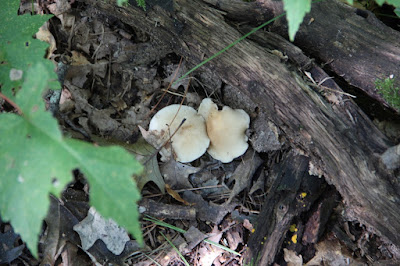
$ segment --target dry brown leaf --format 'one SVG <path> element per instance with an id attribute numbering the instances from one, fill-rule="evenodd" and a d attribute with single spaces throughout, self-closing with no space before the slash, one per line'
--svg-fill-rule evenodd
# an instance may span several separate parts
<path id="1" fill-rule="evenodd" d="M 164 144 L 164 140 L 161 138 L 162 134 L 162 132 L 152 131 L 148 131 L 143 128 L 144 127 L 138 126 L 141 133 L 144 139 L 151 145 L 156 149 L 157 149 L 161 148 Z"/>
<path id="2" fill-rule="evenodd" d="M 250 222 L 248 219 L 245 219 L 243 223 L 243 227 L 247 229 L 248 230 L 253 233 L 254 231 L 254 227 Z"/>
<path id="3" fill-rule="evenodd" d="M 228 242 L 229 246 L 230 249 L 235 250 L 236 250 L 239 245 L 239 244 L 243 243 L 243 239 L 240 233 L 236 230 L 237 228 L 233 227 L 235 228 L 233 228 L 227 232 L 226 233 L 226 238 Z"/>
<path id="4" fill-rule="evenodd" d="M 341 243 L 337 240 L 326 240 L 320 242 L 316 244 L 317 251 L 314 257 L 306 264 L 307 266 L 328 265 L 366 265 L 364 264 L 359 264 L 354 260 L 349 252 L 346 247 L 342 247 Z"/>
<path id="5" fill-rule="evenodd" d="M 182 198 L 179 194 L 179 193 L 172 189 L 169 185 L 170 184 L 165 184 L 165 188 L 168 194 L 171 196 L 176 200 L 188 206 L 191 205 L 191 204 Z"/>
<path id="6" fill-rule="evenodd" d="M 167 162 L 161 165 L 161 169 L 160 169 L 166 183 L 170 184 L 171 187 L 175 189 L 183 189 L 192 188 L 192 186 L 188 178 L 190 174 L 193 174 L 198 172 L 202 169 L 201 168 L 193 167 L 189 165 L 184 164 L 171 159 Z"/>
<path id="7" fill-rule="evenodd" d="M 200 231 L 200 230 L 193 226 L 189 226 L 191 227 L 184 233 L 184 236 L 188 244 L 187 249 L 189 251 L 190 251 L 202 241 L 207 237 L 207 236 Z"/>
<path id="8" fill-rule="evenodd" d="M 238 166 L 230 179 L 235 181 L 235 183 L 227 203 L 230 203 L 234 197 L 240 193 L 243 190 L 249 186 L 252 177 L 257 169 L 264 161 L 257 155 L 253 149 L 249 148 L 243 157 L 243 159 L 239 166 Z"/>
<path id="9" fill-rule="evenodd" d="M 48 10 L 53 14 L 56 16 L 61 15 L 59 14 L 65 13 L 71 9 L 71 4 L 70 6 L 69 0 L 58 0 L 54 3 L 50 4 L 47 5 Z"/>
<path id="10" fill-rule="evenodd" d="M 39 29 L 39 30 L 36 34 L 36 38 L 49 44 L 50 45 L 47 51 L 47 55 L 46 56 L 47 58 L 51 58 L 54 54 L 53 54 L 56 49 L 57 49 L 56 44 L 55 38 L 49 30 L 48 27 L 48 23 L 50 22 L 45 22 Z"/>
<path id="11" fill-rule="evenodd" d="M 287 263 L 288 266 L 302 266 L 303 264 L 303 260 L 301 255 L 296 255 L 296 252 L 292 250 L 287 250 L 289 249 L 284 248 L 284 259 Z"/>
<path id="12" fill-rule="evenodd" d="M 91 64 L 83 54 L 79 52 L 74 50 L 75 51 L 71 51 L 72 56 L 70 57 L 71 63 L 71 65 L 76 66 L 86 65 L 90 65 Z"/>

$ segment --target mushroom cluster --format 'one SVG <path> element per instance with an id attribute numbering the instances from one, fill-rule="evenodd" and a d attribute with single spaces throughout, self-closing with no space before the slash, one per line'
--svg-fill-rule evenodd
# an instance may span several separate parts
<path id="1" fill-rule="evenodd" d="M 217 105 L 209 98 L 204 98 L 200 105 L 198 112 L 191 107 L 174 104 L 166 107 L 157 112 L 150 122 L 149 131 L 156 133 L 163 142 L 170 141 L 176 160 L 184 163 L 193 161 L 202 156 L 206 151 L 214 158 L 224 163 L 229 163 L 234 159 L 244 154 L 248 147 L 248 138 L 245 133 L 249 127 L 250 119 L 247 113 L 241 109 L 233 109 L 225 105 L 222 110 L 218 110 Z M 169 157 L 170 152 L 165 147 L 160 150 L 163 160 Z"/>

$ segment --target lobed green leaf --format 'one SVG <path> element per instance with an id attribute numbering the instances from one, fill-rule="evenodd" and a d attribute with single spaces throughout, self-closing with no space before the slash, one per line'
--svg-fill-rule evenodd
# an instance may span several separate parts
<path id="1" fill-rule="evenodd" d="M 36 16 L 26 15 L 18 16 L 19 0 L 3 0 L 0 14 L 3 20 L 0 26 L 0 78 L 1 92 L 17 104 L 23 113 L 21 116 L 10 113 L 0 113 L 0 188 L 0 214 L 3 221 L 10 221 L 15 231 L 20 234 L 34 256 L 37 256 L 37 244 L 42 222 L 47 213 L 49 205 L 49 192 L 59 196 L 64 187 L 72 180 L 72 171 L 78 168 L 86 175 L 91 188 L 91 204 L 105 217 L 112 218 L 131 233 L 141 244 L 142 240 L 136 202 L 141 196 L 132 178 L 132 174 L 139 174 L 143 167 L 124 149 L 117 147 L 99 147 L 75 140 L 65 140 L 62 136 L 56 120 L 45 109 L 42 94 L 46 88 L 59 88 L 53 64 L 44 58 L 45 50 L 49 45 L 32 37 L 50 16 Z M 14 73 L 21 73 L 20 77 Z"/>
<path id="2" fill-rule="evenodd" d="M 114 219 L 118 223 L 126 228 L 141 243 L 142 237 L 138 220 L 139 215 L 135 203 L 140 199 L 140 194 L 132 178 L 132 174 L 137 174 L 142 171 L 142 167 L 130 154 L 120 147 L 101 147 L 75 140 L 63 140 L 56 121 L 45 109 L 41 96 L 42 90 L 46 85 L 50 75 L 43 64 L 37 63 L 28 70 L 26 80 L 16 98 L 16 102 L 23 112 L 22 116 L 7 113 L 0 115 L 0 169 L 4 169 L 0 174 L 0 211 L 3 220 L 10 221 L 15 231 L 19 233 L 33 254 L 37 256 L 37 243 L 42 221 L 45 217 L 49 206 L 49 191 L 59 196 L 62 190 L 72 179 L 72 171 L 78 168 L 84 173 L 88 180 L 91 188 L 90 199 L 91 203 L 103 216 Z"/>
<path id="3" fill-rule="evenodd" d="M 48 44 L 39 40 L 33 38 L 33 36 L 38 30 L 52 15 L 38 15 L 32 16 L 28 14 L 20 16 L 18 16 L 18 10 L 20 1 L 16 0 L 2 0 L 2 6 L 0 10 L 0 16 L 3 20 L 0 24 L 0 63 L 0 85 L 3 94 L 12 99 L 14 93 L 20 88 L 26 76 L 26 72 L 30 66 L 38 62 L 42 63 L 49 69 L 53 69 L 54 67 L 51 61 L 45 59 L 44 57 Z M 57 88 L 60 86 L 55 82 L 47 84 L 52 88 Z M 55 73 L 50 73 L 52 81 L 57 81 L 57 77 Z M 18 71 L 22 74 L 20 78 L 13 76 L 13 72 Z"/>
<path id="4" fill-rule="evenodd" d="M 286 15 L 288 23 L 289 35 L 290 40 L 293 41 L 296 33 L 298 30 L 300 26 L 303 21 L 304 17 L 311 9 L 311 0 L 283 0 L 284 4 L 284 10 L 286 11 Z"/>

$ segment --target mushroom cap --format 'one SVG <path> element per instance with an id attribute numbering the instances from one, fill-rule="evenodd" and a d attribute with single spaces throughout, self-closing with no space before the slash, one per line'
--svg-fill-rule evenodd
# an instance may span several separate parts
<path id="1" fill-rule="evenodd" d="M 181 163 L 191 162 L 203 155 L 206 151 L 210 143 L 210 140 L 207 135 L 206 127 L 204 118 L 198 114 L 194 108 L 187 106 L 181 106 L 178 104 L 173 104 L 162 109 L 154 115 L 150 122 L 149 131 L 157 131 L 165 143 L 168 140 L 172 134 L 171 144 L 176 157 L 176 161 L 183 162 Z M 169 151 L 165 148 L 162 148 L 160 153 L 164 159 L 168 156 Z M 186 119 L 179 129 L 178 128 L 184 119 Z"/>
<path id="2" fill-rule="evenodd" d="M 206 120 L 207 132 L 211 142 L 207 152 L 214 158 L 224 163 L 229 163 L 235 158 L 244 154 L 248 148 L 248 138 L 244 132 L 249 128 L 250 118 L 248 114 L 243 109 L 233 109 L 225 105 L 221 111 L 219 111 L 217 105 L 209 98 L 205 98 L 200 105 L 198 112 Z"/>

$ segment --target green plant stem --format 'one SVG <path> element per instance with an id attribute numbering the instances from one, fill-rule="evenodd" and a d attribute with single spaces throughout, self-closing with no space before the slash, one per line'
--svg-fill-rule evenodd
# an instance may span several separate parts
<path id="1" fill-rule="evenodd" d="M 185 265 L 190 266 L 190 264 L 189 264 L 181 253 L 175 245 L 161 232 L 160 233 L 165 239 L 173 248 L 177 253 L 185 264 Z"/>
<path id="2" fill-rule="evenodd" d="M 143 220 L 149 221 L 161 226 L 168 228 L 169 228 L 183 234 L 187 231 L 178 227 L 174 226 L 162 221 L 147 215 L 149 217 L 144 217 Z M 208 239 L 205 239 L 204 242 L 213 245 L 222 249 L 226 251 L 236 255 L 241 256 L 241 254 L 220 244 L 215 242 Z"/>
<path id="3" fill-rule="evenodd" d="M 257 31 L 261 29 L 276 20 L 286 15 L 286 12 L 283 12 L 283 13 L 260 25 L 241 37 L 230 44 L 210 57 L 200 63 L 191 69 L 172 84 L 175 84 L 183 79 L 200 67 L 212 60 L 231 48 L 238 43 Z M 324 1 L 326 0 L 314 0 L 313 2 L 312 0 L 312 4 Z"/>
<path id="4" fill-rule="evenodd" d="M 187 72 L 177 80 L 174 83 L 174 84 L 180 81 L 186 77 L 194 71 L 205 64 L 217 57 L 234 46 L 238 43 L 257 31 L 261 29 L 276 20 L 282 17 L 287 13 L 285 12 L 281 14 L 264 23 L 257 27 L 253 29 L 249 32 L 233 42 L 224 48 L 205 60 L 200 63 Z"/>

